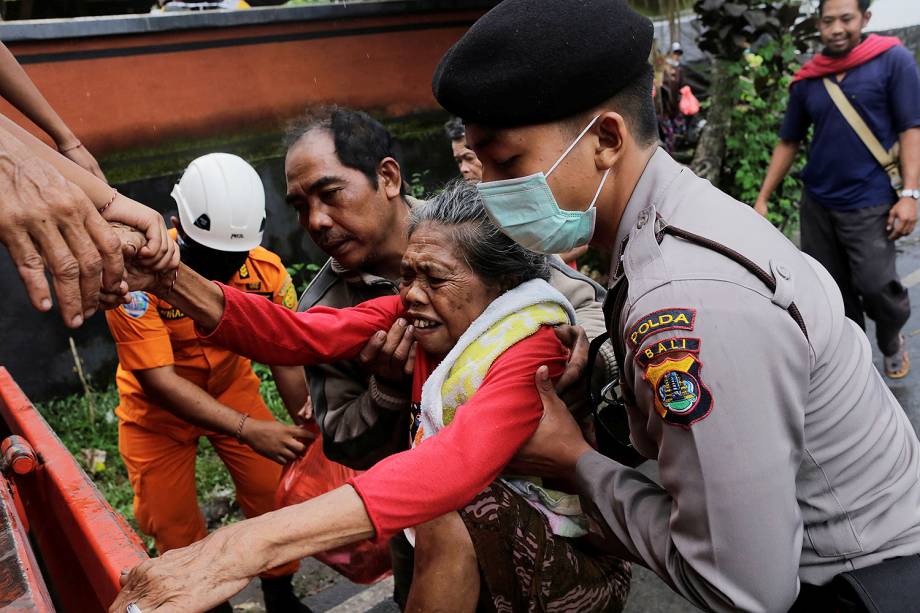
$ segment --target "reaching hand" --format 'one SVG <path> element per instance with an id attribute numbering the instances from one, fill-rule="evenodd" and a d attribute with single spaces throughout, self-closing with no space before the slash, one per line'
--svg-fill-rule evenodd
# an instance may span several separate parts
<path id="1" fill-rule="evenodd" d="M 0 154 L 0 190 L 5 196 L 0 201 L 0 241 L 7 247 L 34 306 L 41 311 L 48 311 L 53 305 L 44 272 L 46 266 L 50 270 L 63 319 L 69 327 L 78 327 L 99 307 L 100 289 L 113 294 L 121 292 L 124 267 L 120 241 L 85 194 L 46 162 L 36 157 L 22 157 L 4 150 Z"/>
<path id="2" fill-rule="evenodd" d="M 765 200 L 757 199 L 753 207 L 755 211 L 763 217 L 767 217 L 768 211 L 768 202 Z"/>
<path id="3" fill-rule="evenodd" d="M 122 589 L 109 608 L 109 613 L 125 613 L 129 604 L 133 603 L 144 613 L 190 613 L 206 611 L 226 600 L 244 588 L 256 571 L 245 568 L 250 556 L 229 554 L 240 545 L 240 523 L 218 529 L 204 539 L 186 547 L 168 551 L 159 557 L 145 561 L 129 571 L 124 571 L 121 577 Z"/>
<path id="4" fill-rule="evenodd" d="M 305 452 L 310 442 L 316 438 L 315 434 L 300 426 L 294 426 L 271 420 L 261 420 L 252 418 L 245 421 L 240 437 L 242 441 L 260 454 L 280 464 L 286 464 Z"/>
<path id="5" fill-rule="evenodd" d="M 569 351 L 569 357 L 563 374 L 557 382 L 555 390 L 562 392 L 578 381 L 587 364 L 590 343 L 583 328 L 579 326 L 565 325 L 559 325 L 554 328 L 557 338 Z"/>
<path id="6" fill-rule="evenodd" d="M 580 428 L 561 399 L 557 395 L 549 378 L 547 366 L 540 366 L 535 375 L 535 383 L 543 404 L 544 414 L 535 433 L 516 454 L 508 470 L 514 474 L 520 474 L 568 479 L 573 476 L 578 459 L 591 448 L 584 438 Z"/>
<path id="7" fill-rule="evenodd" d="M 358 356 L 359 361 L 375 376 L 377 380 L 397 389 L 407 389 L 411 382 L 414 369 L 416 345 L 414 338 L 414 327 L 403 318 L 398 318 L 386 333 L 382 331 L 376 332 L 367 342 Z"/>
<path id="8" fill-rule="evenodd" d="M 67 148 L 60 153 L 75 163 L 102 180 L 107 182 L 106 178 L 96 160 L 82 144 L 78 144 L 78 146 Z"/>

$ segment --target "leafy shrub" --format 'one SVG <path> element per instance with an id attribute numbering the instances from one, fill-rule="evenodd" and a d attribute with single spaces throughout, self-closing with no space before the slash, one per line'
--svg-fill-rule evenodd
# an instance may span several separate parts
<path id="1" fill-rule="evenodd" d="M 751 204 L 755 201 L 769 165 L 772 151 L 778 140 L 777 133 L 786 109 L 791 78 L 798 66 L 795 62 L 795 48 L 789 33 L 776 40 L 770 40 L 755 52 L 749 52 L 727 66 L 733 86 L 732 98 L 735 102 L 731 112 L 731 126 L 727 134 L 722 187 L 740 201 Z M 804 165 L 804 155 L 800 152 L 790 171 L 772 195 L 768 219 L 782 230 L 787 231 L 796 226 L 798 212 L 797 208 L 801 195 L 801 185 L 797 175 Z"/>

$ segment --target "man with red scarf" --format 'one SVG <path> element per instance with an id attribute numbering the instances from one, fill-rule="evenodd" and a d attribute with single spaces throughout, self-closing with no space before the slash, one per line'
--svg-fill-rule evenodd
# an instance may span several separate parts
<path id="1" fill-rule="evenodd" d="M 896 274 L 894 239 L 911 234 L 917 222 L 920 187 L 920 75 L 912 55 L 897 38 L 862 34 L 870 19 L 869 0 L 820 0 L 818 28 L 824 51 L 802 67 L 793 79 L 788 106 L 768 170 L 754 208 L 766 216 L 770 196 L 786 175 L 810 126 L 815 126 L 803 176 L 804 189 L 801 205 L 801 248 L 827 268 L 841 289 L 846 315 L 864 327 L 864 313 L 875 321 L 878 346 L 884 355 L 884 373 L 891 378 L 905 377 L 909 370 L 909 357 L 901 330 L 911 314 L 908 294 Z M 834 80 L 886 151 L 899 142 L 902 186 L 895 191 L 888 175 L 835 105 L 822 79 Z"/>

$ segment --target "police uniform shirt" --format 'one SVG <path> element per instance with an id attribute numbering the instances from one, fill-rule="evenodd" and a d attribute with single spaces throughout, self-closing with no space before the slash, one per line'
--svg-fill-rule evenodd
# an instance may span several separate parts
<path id="1" fill-rule="evenodd" d="M 644 456 L 658 461 L 661 487 L 636 471 L 592 451 L 579 460 L 576 479 L 585 506 L 612 552 L 647 566 L 698 607 L 715 610 L 784 611 L 795 601 L 800 581 L 821 585 L 837 573 L 920 551 L 920 446 L 908 419 L 874 367 L 866 334 L 844 316 L 841 295 L 829 274 L 748 207 L 736 201 L 682 167 L 659 148 L 648 163 L 621 219 L 617 246 L 628 236 L 622 255 L 622 269 L 630 284 L 621 322 L 626 344 L 623 385 L 633 443 Z M 659 244 L 654 232 L 663 221 L 734 248 L 771 273 L 778 284 L 775 292 L 738 263 L 721 254 L 667 234 Z M 793 300 L 804 317 L 808 338 L 786 309 Z"/>

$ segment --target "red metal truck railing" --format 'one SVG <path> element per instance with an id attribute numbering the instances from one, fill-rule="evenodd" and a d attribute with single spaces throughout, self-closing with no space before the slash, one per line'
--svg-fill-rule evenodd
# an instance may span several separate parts
<path id="1" fill-rule="evenodd" d="M 27 528 L 37 544 L 41 565 L 59 611 L 78 613 L 92 613 L 106 610 L 118 591 L 120 572 L 148 559 L 145 550 L 137 535 L 103 498 L 92 482 L 5 369 L 0 366 L 0 414 L 9 432 L 24 437 L 38 455 L 38 465 L 32 473 L 13 477 L 21 508 L 27 516 L 20 521 Z"/>

